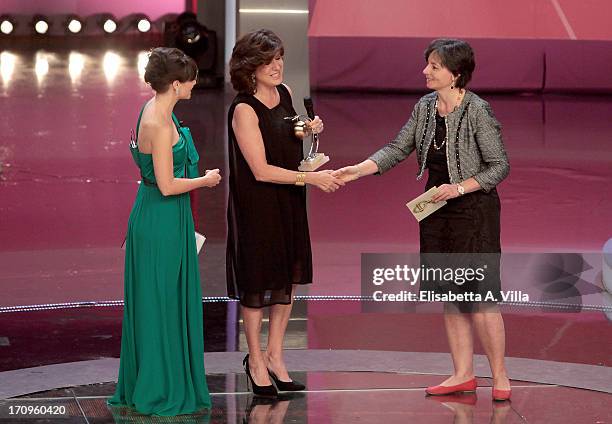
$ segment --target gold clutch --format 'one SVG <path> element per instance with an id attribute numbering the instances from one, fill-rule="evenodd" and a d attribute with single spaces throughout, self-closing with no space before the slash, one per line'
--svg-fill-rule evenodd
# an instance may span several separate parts
<path id="1" fill-rule="evenodd" d="M 410 211 L 419 222 L 442 207 L 448 203 L 445 201 L 440 201 L 435 203 L 431 202 L 431 198 L 437 193 L 438 189 L 436 186 L 434 186 L 426 192 L 412 200 L 407 203 L 406 205 Z"/>

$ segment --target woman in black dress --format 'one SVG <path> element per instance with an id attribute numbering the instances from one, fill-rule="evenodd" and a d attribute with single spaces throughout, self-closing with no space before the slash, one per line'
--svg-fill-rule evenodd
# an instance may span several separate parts
<path id="1" fill-rule="evenodd" d="M 421 290 L 437 293 L 470 293 L 484 295 L 491 293 L 496 300 L 500 300 L 499 255 L 501 251 L 500 240 L 500 203 L 496 187 L 508 174 L 509 167 L 501 136 L 501 128 L 488 103 L 465 88 L 475 67 L 474 55 L 470 45 L 462 40 L 440 39 L 432 42 L 425 52 L 426 67 L 423 71 L 428 89 L 435 91 L 423 97 L 415 106 L 411 117 L 392 142 L 361 163 L 341 169 L 333 173 L 347 182 L 369 174 L 382 174 L 403 160 L 416 150 L 420 180 L 426 167 L 428 172 L 426 191 L 436 185 L 439 190 L 433 198 L 434 202 L 446 200 L 447 205 L 420 221 L 420 250 L 426 263 L 454 267 L 472 264 L 474 259 L 487 265 L 484 289 L 475 282 L 462 284 L 457 280 L 448 282 L 421 281 Z M 489 360 L 494 381 L 493 400 L 506 400 L 510 398 L 510 386 L 504 363 L 505 335 L 503 320 L 495 302 L 446 302 L 444 308 L 446 329 L 455 371 L 453 375 L 439 385 L 426 388 L 429 395 L 440 395 L 477 389 L 473 371 L 473 346 L 472 325 L 476 330 Z"/>
<path id="2" fill-rule="evenodd" d="M 312 264 L 306 205 L 306 184 L 311 184 L 331 193 L 345 183 L 332 175 L 330 171 L 301 173 L 296 169 L 303 158 L 302 141 L 294 135 L 292 122 L 284 118 L 296 116 L 289 87 L 283 84 L 283 62 L 284 48 L 278 36 L 269 30 L 259 30 L 243 36 L 235 45 L 230 62 L 231 83 L 238 93 L 229 109 L 228 118 L 229 148 L 229 183 L 227 255 L 226 259 L 228 296 L 240 300 L 249 353 L 242 362 L 256 394 L 274 396 L 278 393 L 269 379 L 273 380 L 280 391 L 303 390 L 304 386 L 290 379 L 282 355 L 283 339 L 291 311 L 294 285 L 312 283 Z M 270 306 L 268 345 L 265 352 L 261 352 L 260 341 L 263 307 Z M 319 133 L 323 128 L 323 122 L 317 116 L 311 123 L 312 130 Z"/>

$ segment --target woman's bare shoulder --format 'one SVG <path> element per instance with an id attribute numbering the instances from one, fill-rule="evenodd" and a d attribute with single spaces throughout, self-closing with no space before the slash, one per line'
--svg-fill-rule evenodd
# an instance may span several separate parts
<path id="1" fill-rule="evenodd" d="M 234 122 L 238 121 L 241 122 L 248 122 L 252 121 L 257 122 L 258 120 L 257 115 L 253 107 L 246 103 L 240 103 L 236 105 L 234 110 L 233 119 Z"/>
<path id="2" fill-rule="evenodd" d="M 148 114 L 144 113 L 141 120 L 139 134 L 139 140 L 146 145 L 153 142 L 158 143 L 158 142 L 172 144 L 173 136 L 173 124 L 164 120 L 160 117 L 153 113 Z"/>

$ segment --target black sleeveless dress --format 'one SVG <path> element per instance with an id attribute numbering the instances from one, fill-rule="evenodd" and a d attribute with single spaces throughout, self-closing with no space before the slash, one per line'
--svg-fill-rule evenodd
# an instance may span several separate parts
<path id="1" fill-rule="evenodd" d="M 499 265 L 501 248 L 500 237 L 500 200 L 495 188 L 486 193 L 482 189 L 448 200 L 446 205 L 420 222 L 420 251 L 422 255 L 422 261 L 431 266 L 456 268 L 467 267 L 474 268 L 485 267 L 485 281 L 457 283 L 446 281 L 421 281 L 420 289 L 440 293 L 464 294 L 470 292 L 482 294 L 483 300 L 488 291 L 501 302 Z M 428 179 L 425 191 L 435 186 L 450 184 L 445 146 L 437 151 L 431 142 L 427 157 Z M 446 129 L 443 118 L 436 113 L 436 123 L 435 142 L 439 147 L 446 137 Z M 467 312 L 473 311 L 474 305 L 468 302 L 461 302 L 459 310 Z M 440 253 L 445 255 L 426 255 Z"/>
<path id="2" fill-rule="evenodd" d="M 289 92 L 283 84 L 276 86 L 281 98 L 279 105 L 270 109 L 252 95 L 240 94 L 236 96 L 228 111 L 229 159 L 229 195 L 227 212 L 228 229 L 226 259 L 227 289 L 229 298 L 238 299 L 243 306 L 257 308 L 278 304 L 290 304 L 292 284 L 308 284 L 312 282 L 312 259 L 306 207 L 306 188 L 289 184 L 279 184 L 256 181 L 240 149 L 231 125 L 235 108 L 239 103 L 246 103 L 254 109 L 258 118 L 268 164 L 296 171 L 303 156 L 301 140 L 294 135 L 292 122 L 283 118 L 296 115 Z"/>

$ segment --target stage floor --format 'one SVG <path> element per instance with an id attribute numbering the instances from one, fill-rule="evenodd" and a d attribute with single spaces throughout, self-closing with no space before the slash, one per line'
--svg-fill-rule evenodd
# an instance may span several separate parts
<path id="1" fill-rule="evenodd" d="M 513 402 L 492 402 L 489 379 L 479 379 L 477 392 L 431 398 L 424 395 L 424 387 L 440 381 L 438 376 L 412 374 L 340 372 L 296 373 L 295 378 L 308 383 L 309 391 L 293 394 L 285 393 L 277 400 L 255 398 L 247 391 L 244 375 L 208 375 L 208 382 L 213 404 L 212 409 L 198 414 L 173 417 L 145 417 L 127 409 L 106 407 L 106 398 L 114 392 L 114 384 L 80 386 L 0 401 L 0 408 L 18 405 L 43 405 L 64 406 L 66 411 L 61 422 L 74 423 L 196 423 L 348 423 L 357 422 L 366 424 L 423 423 L 429 424 L 472 423 L 516 424 L 521 423 L 606 423 L 611 417 L 608 405 L 610 395 L 550 385 L 513 381 Z M 58 419 L 16 419 L 10 422 L 56 423 Z M 231 386 L 231 393 L 226 389 Z"/>

